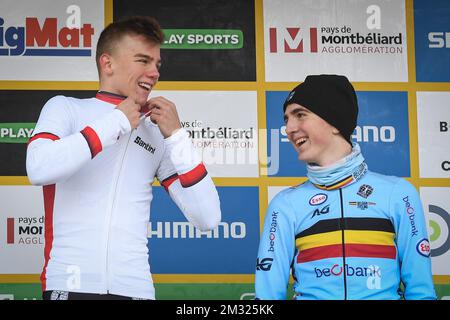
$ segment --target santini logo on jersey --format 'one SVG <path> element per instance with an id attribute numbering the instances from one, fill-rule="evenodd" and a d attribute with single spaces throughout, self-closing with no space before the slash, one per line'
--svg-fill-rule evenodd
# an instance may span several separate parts
<path id="1" fill-rule="evenodd" d="M 143 141 L 138 135 L 134 141 L 134 143 L 135 143 L 146 150 L 153 154 L 155 153 L 156 148 L 152 147 L 150 143 L 145 143 L 147 142 Z"/>
<path id="2" fill-rule="evenodd" d="M 25 17 L 25 26 L 7 26 L 4 19 L 0 17 L 0 56 L 91 56 L 92 48 L 92 37 L 94 33 L 94 29 L 91 24 L 83 24 L 80 28 L 58 27 L 58 18 L 46 18 L 41 25 L 37 17 Z"/>

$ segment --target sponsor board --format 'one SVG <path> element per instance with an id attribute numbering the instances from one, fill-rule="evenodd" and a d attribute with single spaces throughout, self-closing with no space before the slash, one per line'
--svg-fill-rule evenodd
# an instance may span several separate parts
<path id="1" fill-rule="evenodd" d="M 253 300 L 255 296 L 253 283 L 155 283 L 156 300 L 203 300 L 207 299 L 218 300 Z M 12 283 L 4 284 L 0 283 L 0 300 L 42 300 L 41 285 L 36 283 Z"/>
<path id="2" fill-rule="evenodd" d="M 442 187 L 420 187 L 420 195 L 423 205 L 426 218 L 428 222 L 428 232 L 431 249 L 432 267 L 433 275 L 450 275 L 450 271 L 448 267 L 448 262 L 450 258 L 450 203 L 448 195 L 450 194 L 450 188 Z"/>
<path id="3" fill-rule="evenodd" d="M 0 273 L 9 274 L 36 274 L 41 272 L 44 258 L 43 254 L 44 242 L 44 210 L 42 188 L 33 186 L 0 186 L 0 198 L 2 204 L 0 208 Z"/>
<path id="4" fill-rule="evenodd" d="M 194 145 L 211 175 L 215 177 L 259 177 L 258 150 L 258 130 L 257 115 L 256 92 L 250 91 L 166 91 L 153 91 L 151 97 L 163 96 L 175 103 L 182 125 L 188 132 L 193 141 Z"/>
<path id="5" fill-rule="evenodd" d="M 446 0 L 414 0 L 414 25 L 416 73 L 416 81 L 421 82 L 450 82 L 450 2 Z"/>
<path id="6" fill-rule="evenodd" d="M 0 175 L 5 176 L 26 176 L 26 168 L 25 164 L 26 156 L 26 144 L 31 136 L 40 113 L 45 103 L 52 97 L 58 95 L 64 95 L 79 98 L 90 98 L 95 96 L 95 91 L 87 91 L 27 90 L 0 90 L 0 106 L 1 110 L 0 133 L 0 162 L 3 164 L 0 167 Z"/>
<path id="7" fill-rule="evenodd" d="M 316 1 L 300 0 L 279 1 L 275 0 L 264 0 L 264 17 L 265 69 L 266 81 L 303 81 L 308 74 L 333 73 L 347 75 L 352 81 L 379 82 L 408 82 L 405 7 L 404 1 L 372 0 L 353 1 L 349 0 L 320 0 Z"/>
<path id="8" fill-rule="evenodd" d="M 113 0 L 113 11 L 114 21 L 127 16 L 139 15 L 145 12 L 154 17 L 159 21 L 165 35 L 165 40 L 161 49 L 162 64 L 160 81 L 256 81 L 255 20 L 255 8 L 254 1 L 231 1 L 221 0 L 197 3 L 190 1 L 184 2 L 172 1 L 151 2 L 144 0 L 125 1 Z"/>
<path id="9" fill-rule="evenodd" d="M 0 5 L 0 65 L 1 73 L 0 80 L 88 81 L 97 81 L 98 79 L 95 61 L 95 50 L 98 37 L 104 26 L 104 8 L 103 1 L 75 0 L 63 0 L 59 1 L 45 0 L 30 1 L 22 0 L 3 0 Z"/>
<path id="10" fill-rule="evenodd" d="M 280 192 L 285 189 L 289 188 L 289 186 L 269 186 L 267 190 L 268 190 L 268 205 L 272 199 Z"/>
<path id="11" fill-rule="evenodd" d="M 202 232 L 189 223 L 169 197 L 164 189 L 159 186 L 153 189 L 154 196 L 151 207 L 150 223 L 148 229 L 151 272 L 157 274 L 253 274 L 255 270 L 255 263 L 260 235 L 259 224 L 259 201 L 257 187 L 217 187 L 221 201 L 222 219 L 218 227 L 211 231 Z"/>
<path id="12" fill-rule="evenodd" d="M 42 289 L 40 283 L 3 283 L 2 284 L 0 280 L 0 300 L 42 300 Z"/>
<path id="13" fill-rule="evenodd" d="M 384 174 L 406 177 L 410 176 L 409 138 L 407 92 L 375 92 L 359 91 L 357 94 L 359 107 L 358 124 L 352 136 L 352 140 L 359 143 L 363 154 L 370 170 Z M 267 91 L 266 97 L 268 156 L 268 175 L 284 177 L 306 176 L 306 166 L 298 160 L 298 155 L 289 141 L 286 132 L 286 127 L 284 123 L 282 106 L 289 92 L 277 91 Z"/>
<path id="14" fill-rule="evenodd" d="M 419 161 L 420 177 L 427 178 L 450 178 L 450 110 L 449 106 L 450 96 L 450 92 L 417 92 L 417 105 L 418 133 Z"/>
<path id="15" fill-rule="evenodd" d="M 159 300 L 217 300 L 254 300 L 255 296 L 254 291 L 254 285 L 251 283 L 247 284 L 237 283 L 217 283 L 205 284 L 197 283 L 199 284 L 187 283 L 166 283 L 155 284 L 156 299 Z"/>

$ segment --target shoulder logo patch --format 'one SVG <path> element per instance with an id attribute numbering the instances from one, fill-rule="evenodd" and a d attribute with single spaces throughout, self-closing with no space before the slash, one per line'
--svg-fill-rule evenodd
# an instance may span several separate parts
<path id="1" fill-rule="evenodd" d="M 420 240 L 417 245 L 416 248 L 419 254 L 420 254 L 425 257 L 429 257 L 430 255 L 431 250 L 429 240 L 424 238 L 425 239 Z"/>

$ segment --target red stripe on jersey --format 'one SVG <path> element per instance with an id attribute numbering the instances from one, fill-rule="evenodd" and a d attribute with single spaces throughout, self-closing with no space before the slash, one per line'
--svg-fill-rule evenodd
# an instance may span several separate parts
<path id="1" fill-rule="evenodd" d="M 396 259 L 396 247 L 393 245 L 386 245 L 364 244 L 346 244 L 345 249 L 346 250 L 345 255 L 348 257 L 371 257 L 375 258 Z"/>
<path id="2" fill-rule="evenodd" d="M 96 94 L 96 98 L 103 101 L 116 105 L 120 104 L 122 101 L 126 99 L 126 97 L 107 92 L 101 91 L 103 92 L 99 92 Z"/>
<path id="3" fill-rule="evenodd" d="M 94 158 L 98 153 L 102 151 L 102 144 L 98 136 L 94 130 L 91 127 L 87 126 L 81 132 L 88 144 L 91 152 L 91 158 Z"/>
<path id="4" fill-rule="evenodd" d="M 96 94 L 96 98 L 102 101 L 113 104 L 117 106 L 118 105 L 126 99 L 128 97 L 120 95 L 104 91 L 100 91 Z M 149 112 L 151 110 L 146 106 L 141 106 L 140 110 L 141 114 L 145 114 Z"/>
<path id="5" fill-rule="evenodd" d="M 375 258 L 396 259 L 396 250 L 395 246 L 385 245 L 357 244 L 345 244 L 345 257 L 368 257 Z M 333 245 L 328 245 L 307 249 L 300 252 L 297 258 L 297 263 L 301 263 L 319 260 L 321 259 L 341 257 L 343 256 L 342 244 L 337 244 Z"/>
<path id="6" fill-rule="evenodd" d="M 45 236 L 44 259 L 44 265 L 42 273 L 40 278 L 42 285 L 42 290 L 46 292 L 46 271 L 48 263 L 50 259 L 50 254 L 52 249 L 53 241 L 53 216 L 55 193 L 56 189 L 55 184 L 49 185 L 43 187 L 44 200 L 45 218 Z"/>
<path id="7" fill-rule="evenodd" d="M 187 172 L 179 176 L 181 185 L 185 188 L 189 187 L 196 184 L 197 183 L 203 179 L 207 174 L 206 168 L 204 167 L 203 163 L 200 163 L 199 165 L 190 171 Z"/>
<path id="8" fill-rule="evenodd" d="M 175 181 L 179 178 L 178 174 L 175 174 L 167 178 L 161 183 L 162 185 L 168 193 L 169 186 Z"/>
<path id="9" fill-rule="evenodd" d="M 59 137 L 53 134 L 45 132 L 41 132 L 43 133 L 39 133 L 30 138 L 29 142 L 28 140 L 28 144 L 29 144 L 35 140 L 40 139 L 40 138 L 53 140 L 53 141 L 61 139 Z"/>

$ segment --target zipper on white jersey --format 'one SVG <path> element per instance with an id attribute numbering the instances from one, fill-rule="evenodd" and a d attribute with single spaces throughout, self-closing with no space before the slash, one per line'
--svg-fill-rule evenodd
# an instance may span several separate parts
<path id="1" fill-rule="evenodd" d="M 106 282 L 106 287 L 107 293 L 109 293 L 110 287 L 110 280 L 108 264 L 110 247 L 109 244 L 109 237 L 111 225 L 112 216 L 115 208 L 116 198 L 117 191 L 120 179 L 124 161 L 131 138 L 132 134 L 133 134 L 134 130 L 132 130 L 129 136 L 126 144 L 120 161 L 120 165 L 118 170 L 114 184 L 114 191 L 112 195 L 112 199 L 108 217 L 107 221 L 106 248 L 106 261 L 105 259 L 106 264 L 105 268 Z"/>

